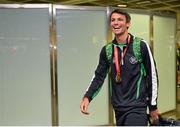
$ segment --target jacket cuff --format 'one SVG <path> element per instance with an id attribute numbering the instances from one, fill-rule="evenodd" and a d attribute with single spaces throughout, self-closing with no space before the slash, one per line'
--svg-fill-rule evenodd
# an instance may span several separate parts
<path id="1" fill-rule="evenodd" d="M 89 102 L 93 101 L 92 100 L 91 97 L 86 94 L 85 94 L 83 98 L 86 98 L 84 97 L 88 98 Z"/>
<path id="2" fill-rule="evenodd" d="M 149 106 L 149 111 L 153 111 L 157 109 L 157 105 L 153 105 Z"/>

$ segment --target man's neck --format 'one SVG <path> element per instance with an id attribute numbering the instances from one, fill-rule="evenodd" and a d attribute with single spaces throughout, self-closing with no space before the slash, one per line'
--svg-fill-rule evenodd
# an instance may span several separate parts
<path id="1" fill-rule="evenodd" d="M 124 33 L 123 35 L 117 35 L 116 38 L 117 42 L 120 43 L 126 43 L 126 40 L 128 36 L 128 33 Z"/>

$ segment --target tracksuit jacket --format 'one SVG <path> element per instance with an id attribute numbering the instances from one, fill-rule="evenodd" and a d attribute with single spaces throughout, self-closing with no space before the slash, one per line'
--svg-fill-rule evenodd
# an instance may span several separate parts
<path id="1" fill-rule="evenodd" d="M 99 91 L 102 86 L 103 83 L 106 76 L 110 69 L 111 81 L 111 102 L 113 106 L 114 109 L 118 111 L 119 110 L 124 111 L 128 110 L 132 108 L 145 108 L 148 106 L 150 111 L 157 109 L 157 103 L 158 81 L 158 77 L 155 62 L 150 49 L 149 45 L 143 40 L 140 42 L 140 48 L 141 54 L 143 61 L 142 61 L 146 71 L 146 76 L 143 76 L 142 80 L 141 81 L 139 91 L 137 89 L 137 83 L 139 79 L 140 75 L 140 71 L 141 67 L 140 64 L 135 57 L 133 50 L 133 35 L 130 34 L 130 43 L 126 53 L 123 59 L 123 63 L 121 66 L 121 82 L 116 82 L 115 78 L 116 76 L 116 71 L 115 64 L 113 59 L 114 53 L 112 54 L 112 58 L 111 63 L 110 65 L 106 55 L 106 51 L 105 46 L 101 49 L 99 60 L 99 63 L 95 71 L 95 75 L 94 75 L 92 80 L 83 97 L 87 97 L 90 102 L 96 95 Z M 122 50 L 118 47 L 118 56 L 120 60 Z M 117 42 L 115 38 L 112 42 L 113 44 L 117 44 Z M 128 44 L 126 44 L 126 46 L 122 49 L 125 49 Z M 137 98 L 137 92 L 138 92 L 139 96 Z"/>

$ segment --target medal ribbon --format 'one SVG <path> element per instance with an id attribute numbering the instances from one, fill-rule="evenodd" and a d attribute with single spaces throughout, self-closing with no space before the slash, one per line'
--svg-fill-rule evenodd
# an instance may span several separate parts
<path id="1" fill-rule="evenodd" d="M 118 60 L 118 47 L 116 46 L 114 46 L 114 57 L 116 70 L 117 74 L 116 75 L 116 80 L 120 80 L 120 72 L 123 59 L 124 58 L 130 43 L 130 34 L 128 37 L 128 44 L 125 49 L 125 50 L 121 52 L 121 58 L 119 63 Z"/>

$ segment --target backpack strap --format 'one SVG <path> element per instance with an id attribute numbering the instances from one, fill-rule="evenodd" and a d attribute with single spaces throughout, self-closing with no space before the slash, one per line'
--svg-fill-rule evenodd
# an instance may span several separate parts
<path id="1" fill-rule="evenodd" d="M 133 42 L 133 51 L 136 58 L 140 63 L 142 62 L 142 58 L 141 54 L 140 43 L 142 39 L 138 37 L 134 37 Z"/>
<path id="2" fill-rule="evenodd" d="M 109 63 L 110 64 L 111 64 L 112 54 L 112 42 L 108 42 L 110 43 L 106 44 L 105 49 L 106 47 L 106 56 Z"/>
<path id="3" fill-rule="evenodd" d="M 112 55 L 113 54 L 112 51 L 112 42 L 108 42 L 110 43 L 106 44 L 105 49 L 106 47 L 106 57 L 108 61 L 109 65 L 111 65 Z M 111 98 L 112 94 L 112 79 L 111 78 L 113 77 L 109 76 L 109 94 Z M 111 72 L 111 66 L 109 71 Z M 111 75 L 111 73 L 108 74 Z"/>
<path id="4" fill-rule="evenodd" d="M 142 40 L 142 39 L 138 37 L 134 37 L 133 44 L 133 51 L 136 58 L 139 62 L 140 64 L 140 69 L 141 67 L 140 71 L 140 75 L 139 79 L 137 83 L 137 91 L 136 98 L 138 99 L 140 91 L 140 87 L 141 81 L 143 76 L 146 76 L 146 71 L 143 63 L 141 62 L 143 61 L 142 58 L 141 49 L 140 44 Z"/>
<path id="5" fill-rule="evenodd" d="M 133 44 L 133 51 L 136 58 L 139 62 L 140 63 L 142 64 L 141 67 L 143 69 L 143 73 L 145 77 L 146 76 L 146 72 L 144 66 L 142 62 L 143 61 L 142 57 L 140 44 L 142 40 L 142 39 L 138 37 L 134 37 Z"/>

